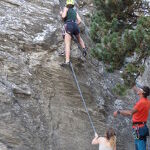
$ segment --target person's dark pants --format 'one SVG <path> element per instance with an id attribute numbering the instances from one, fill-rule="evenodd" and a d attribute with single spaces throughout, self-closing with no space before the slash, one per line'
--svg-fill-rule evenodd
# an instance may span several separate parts
<path id="1" fill-rule="evenodd" d="M 72 36 L 73 35 L 77 36 L 80 32 L 78 25 L 74 22 L 67 22 L 65 26 L 65 28 L 66 32 Z"/>
<path id="2" fill-rule="evenodd" d="M 142 140 L 139 139 L 135 139 L 135 149 L 138 150 L 146 150 L 146 138 Z"/>

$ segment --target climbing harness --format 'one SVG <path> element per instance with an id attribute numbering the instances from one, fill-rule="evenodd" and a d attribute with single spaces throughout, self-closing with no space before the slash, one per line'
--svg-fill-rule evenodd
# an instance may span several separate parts
<path id="1" fill-rule="evenodd" d="M 133 134 L 134 139 L 140 139 L 139 131 L 139 127 L 135 127 L 137 128 L 133 129 L 132 136 Z"/>

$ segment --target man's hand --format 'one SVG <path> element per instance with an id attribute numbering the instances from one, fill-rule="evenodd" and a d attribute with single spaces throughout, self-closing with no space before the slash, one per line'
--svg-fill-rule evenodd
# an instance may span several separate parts
<path id="1" fill-rule="evenodd" d="M 115 118 L 116 116 L 117 118 L 118 113 L 116 110 L 113 114 Z"/>

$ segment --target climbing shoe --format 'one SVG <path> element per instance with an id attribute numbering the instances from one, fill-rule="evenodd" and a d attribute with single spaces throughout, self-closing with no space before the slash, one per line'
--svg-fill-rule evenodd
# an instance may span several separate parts
<path id="1" fill-rule="evenodd" d="M 87 52 L 86 48 L 83 48 L 83 56 L 86 57 L 87 53 Z"/>
<path id="2" fill-rule="evenodd" d="M 65 67 L 69 67 L 70 66 L 70 62 L 63 62 L 65 63 L 61 63 L 60 66 Z"/>

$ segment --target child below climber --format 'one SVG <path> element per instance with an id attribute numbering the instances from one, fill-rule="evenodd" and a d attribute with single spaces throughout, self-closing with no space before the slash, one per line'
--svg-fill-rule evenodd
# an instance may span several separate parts
<path id="1" fill-rule="evenodd" d="M 66 1 L 66 5 L 63 10 L 63 11 L 60 12 L 61 17 L 64 19 L 65 23 L 65 35 L 64 39 L 65 43 L 65 50 L 66 58 L 65 62 L 61 64 L 61 66 L 65 66 L 69 65 L 70 61 L 70 56 L 71 40 L 73 35 L 75 35 L 77 39 L 83 50 L 83 56 L 85 57 L 87 55 L 87 51 L 86 50 L 85 45 L 80 35 L 80 31 L 78 26 L 81 22 L 81 19 L 79 15 L 74 9 L 74 0 L 68 0 Z"/>
<path id="2" fill-rule="evenodd" d="M 103 137 L 99 137 L 97 133 L 95 133 L 95 136 L 93 140 L 92 141 L 92 145 L 99 145 L 99 150 L 116 150 L 116 136 L 115 132 L 113 128 L 108 128 L 105 133 L 105 136 Z"/>

